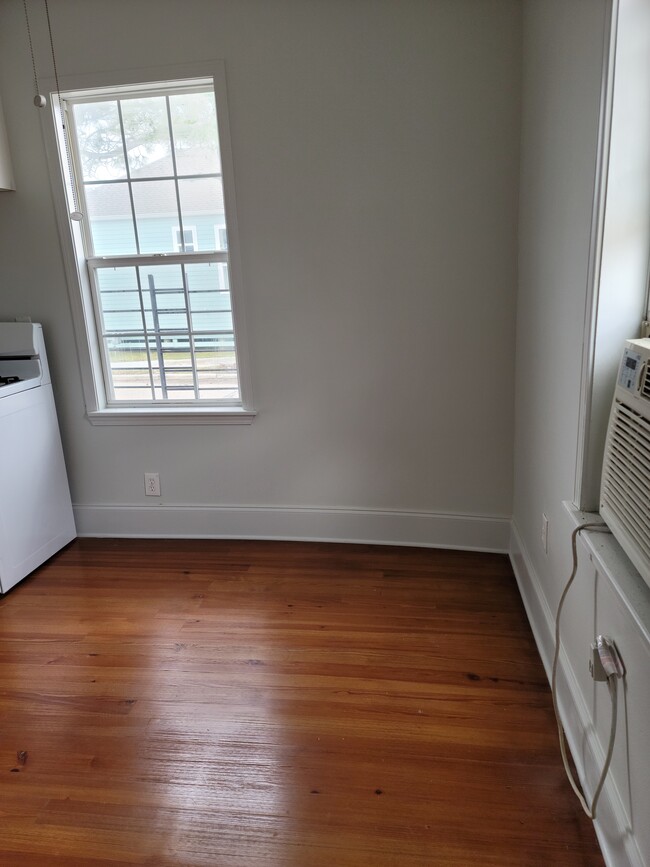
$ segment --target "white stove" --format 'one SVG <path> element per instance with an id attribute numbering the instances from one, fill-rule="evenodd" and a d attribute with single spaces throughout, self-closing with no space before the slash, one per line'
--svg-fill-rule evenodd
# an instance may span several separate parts
<path id="1" fill-rule="evenodd" d="M 40 384 L 40 379 L 22 379 L 16 376 L 4 376 L 0 375 L 0 399 L 27 389 L 35 387 Z M 0 357 L 0 368 L 3 361 Z"/>
<path id="2" fill-rule="evenodd" d="M 0 452 L 3 456 L 0 466 L 0 592 L 6 592 L 76 536 L 65 466 L 41 326 L 33 323 L 0 323 Z"/>

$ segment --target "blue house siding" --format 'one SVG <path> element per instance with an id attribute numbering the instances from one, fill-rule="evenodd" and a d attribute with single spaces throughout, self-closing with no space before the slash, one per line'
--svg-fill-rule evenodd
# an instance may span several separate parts
<path id="1" fill-rule="evenodd" d="M 223 263 L 198 263 L 185 266 L 189 306 L 190 327 L 193 331 L 230 332 L 233 328 L 227 264 Z M 104 331 L 116 334 L 143 331 L 142 310 L 138 290 L 136 267 L 99 267 L 97 277 Z M 155 330 L 151 288 L 151 279 L 155 288 L 158 313 L 158 328 L 162 331 L 185 331 L 189 328 L 181 266 L 160 264 L 155 266 L 140 266 L 142 302 L 147 330 Z M 91 223 L 96 255 L 121 255 L 135 251 L 135 238 L 131 219 L 97 219 Z M 177 240 L 178 221 L 174 216 L 142 219 L 137 226 L 143 252 L 178 253 Z M 224 214 L 188 216 L 184 228 L 196 235 L 196 251 L 215 251 L 225 228 Z"/>
<path id="2" fill-rule="evenodd" d="M 136 254 L 135 234 L 131 218 L 95 218 L 90 220 L 95 255 L 100 256 Z M 178 252 L 176 241 L 176 230 L 180 228 L 178 218 L 176 214 L 167 216 L 149 217 L 138 220 L 138 234 L 142 253 L 167 253 Z M 195 229 L 197 238 L 197 249 L 204 252 L 223 248 L 220 243 L 220 230 L 225 230 L 225 215 L 221 213 L 196 215 L 188 214 L 183 216 L 183 226 L 185 230 Z"/>

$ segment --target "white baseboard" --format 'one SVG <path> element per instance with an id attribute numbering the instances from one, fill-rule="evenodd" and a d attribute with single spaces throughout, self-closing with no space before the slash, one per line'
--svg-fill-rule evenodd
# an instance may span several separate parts
<path id="1" fill-rule="evenodd" d="M 595 733 L 595 724 L 569 658 L 562 649 L 559 662 L 560 678 L 566 682 L 572 706 L 568 708 L 564 695 L 559 695 L 559 708 L 567 740 L 582 784 L 585 778 L 586 768 L 603 768 L 605 753 Z M 527 614 L 549 682 L 554 652 L 554 618 L 540 582 L 516 526 L 513 521 L 510 543 L 510 558 Z M 645 863 L 630 829 L 624 805 L 611 775 L 606 779 L 599 803 L 595 828 L 607 867 L 645 867 Z"/>
<path id="2" fill-rule="evenodd" d="M 75 505 L 74 510 L 78 536 L 200 538 L 252 539 L 348 542 L 434 547 L 507 553 L 511 521 L 504 517 L 458 515 L 423 512 L 345 509 L 230 506 L 165 506 Z"/>

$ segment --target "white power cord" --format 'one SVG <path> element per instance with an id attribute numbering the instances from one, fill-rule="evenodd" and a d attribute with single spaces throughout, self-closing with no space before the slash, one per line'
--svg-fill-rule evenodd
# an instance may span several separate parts
<path id="1" fill-rule="evenodd" d="M 560 716 L 557 697 L 557 673 L 560 651 L 560 616 L 569 590 L 576 576 L 578 564 L 577 545 L 577 537 L 584 530 L 591 530 L 597 532 L 611 532 L 604 523 L 585 523 L 575 528 L 571 536 L 573 564 L 572 572 L 559 601 L 555 624 L 555 652 L 553 661 L 551 682 L 553 706 L 558 727 L 560 749 L 565 770 L 570 783 L 586 815 L 594 821 L 596 817 L 596 808 L 612 758 L 615 740 L 617 720 L 617 678 L 622 675 L 622 671 L 612 659 L 610 647 L 598 641 L 598 649 L 605 673 L 611 700 L 612 710 L 609 743 L 604 766 L 589 806 L 584 795 L 574 777 L 568 761 L 565 735 Z"/>

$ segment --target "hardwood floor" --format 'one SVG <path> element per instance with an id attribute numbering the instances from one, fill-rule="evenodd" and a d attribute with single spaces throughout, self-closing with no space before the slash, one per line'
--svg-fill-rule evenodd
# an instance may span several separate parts
<path id="1" fill-rule="evenodd" d="M 603 867 L 594 834 L 563 776 L 548 686 L 505 556 L 405 548 L 292 543 L 117 540 L 78 540 L 0 601 L 0 863 L 5 867 L 115 867 L 122 865 L 209 867 Z"/>

